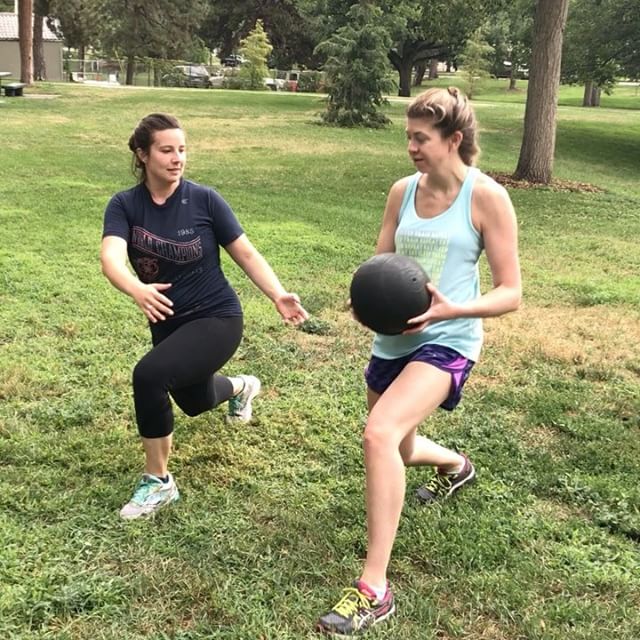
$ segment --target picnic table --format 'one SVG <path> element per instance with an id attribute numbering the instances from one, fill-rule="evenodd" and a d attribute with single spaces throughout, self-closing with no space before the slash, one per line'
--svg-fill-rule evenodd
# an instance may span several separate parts
<path id="1" fill-rule="evenodd" d="M 11 72 L 7 71 L 0 71 L 0 94 L 1 92 L 1 88 L 2 78 L 11 76 L 12 74 Z"/>
<path id="2" fill-rule="evenodd" d="M 4 93 L 6 97 L 15 97 L 23 95 L 23 90 L 27 85 L 24 83 L 18 82 L 14 82 L 6 83 L 3 88 L 2 83 L 2 79 L 13 75 L 12 72 L 4 71 L 0 71 L 0 95 L 2 94 L 2 90 L 4 87 Z"/>

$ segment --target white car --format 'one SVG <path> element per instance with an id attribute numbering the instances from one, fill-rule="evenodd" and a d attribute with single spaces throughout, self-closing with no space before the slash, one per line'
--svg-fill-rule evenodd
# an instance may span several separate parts
<path id="1" fill-rule="evenodd" d="M 264 85 L 270 89 L 274 91 L 278 91 L 286 89 L 286 80 L 278 78 L 266 77 L 264 80 Z"/>

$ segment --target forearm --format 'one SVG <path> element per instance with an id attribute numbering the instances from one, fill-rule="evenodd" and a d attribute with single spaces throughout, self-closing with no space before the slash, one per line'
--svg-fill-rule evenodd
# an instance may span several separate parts
<path id="1" fill-rule="evenodd" d="M 102 272 L 112 285 L 124 293 L 132 297 L 135 291 L 140 287 L 141 283 L 130 271 L 125 264 L 121 264 L 110 261 L 102 260 Z"/>
<path id="2" fill-rule="evenodd" d="M 521 291 L 519 287 L 511 287 L 504 285 L 500 285 L 475 299 L 465 303 L 456 304 L 456 317 L 478 317 L 482 318 L 499 316 L 517 310 L 520 305 L 521 299 Z"/>
<path id="3" fill-rule="evenodd" d="M 252 281 L 270 300 L 274 301 L 286 293 L 286 291 L 280 282 L 275 273 L 263 256 L 257 251 L 253 251 L 249 254 L 242 257 L 241 267 Z"/>

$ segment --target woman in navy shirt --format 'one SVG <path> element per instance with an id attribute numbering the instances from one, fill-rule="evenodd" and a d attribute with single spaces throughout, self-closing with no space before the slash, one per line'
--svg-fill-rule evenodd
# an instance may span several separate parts
<path id="1" fill-rule="evenodd" d="M 243 324 L 240 302 L 220 267 L 220 247 L 224 248 L 261 291 L 270 298 L 285 322 L 297 325 L 308 317 L 297 295 L 286 291 L 267 262 L 250 242 L 230 207 L 216 191 L 183 178 L 187 155 L 185 135 L 176 117 L 154 112 L 141 120 L 129 140 L 135 171 L 139 176 L 139 184 L 115 195 L 106 207 L 101 253 L 102 271 L 114 286 L 131 297 L 149 321 L 153 347 L 136 365 L 133 372 L 133 389 L 136 418 L 145 454 L 145 469 L 131 499 L 120 511 L 121 518 L 133 519 L 148 515 L 179 498 L 178 488 L 167 467 L 172 442 L 173 416 L 169 395 L 186 414 L 195 416 L 229 400 L 229 421 L 249 422 L 252 415 L 252 401 L 260 390 L 260 380 L 254 376 L 227 377 L 217 373 L 235 352 L 241 340 Z M 127 260 L 133 268 L 135 275 L 128 269 Z"/>

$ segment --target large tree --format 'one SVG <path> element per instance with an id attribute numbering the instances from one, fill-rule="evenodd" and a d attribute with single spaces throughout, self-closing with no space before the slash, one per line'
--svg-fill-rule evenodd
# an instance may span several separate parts
<path id="1" fill-rule="evenodd" d="M 611 92 L 618 76 L 623 75 L 634 76 L 634 65 L 637 71 L 640 60 L 640 0 L 572 0 L 564 42 L 562 73 L 563 82 L 584 84 L 583 106 L 599 106 L 600 91 Z"/>
<path id="2" fill-rule="evenodd" d="M 29 85 L 33 83 L 33 0 L 19 0 L 18 5 L 19 51 L 20 49 L 20 81 Z"/>
<path id="3" fill-rule="evenodd" d="M 86 48 L 91 45 L 95 45 L 97 40 L 99 26 L 101 22 L 100 17 L 100 0 L 49 0 L 49 24 L 64 40 L 65 46 L 77 49 L 79 59 L 84 61 Z"/>
<path id="4" fill-rule="evenodd" d="M 538 0 L 534 19 L 531 64 L 525 112 L 524 131 L 518 164 L 515 173 L 515 178 L 533 182 L 547 184 L 551 181 L 555 148 L 557 100 L 560 78 L 561 59 L 564 29 L 566 24 L 569 0 Z"/>
<path id="5" fill-rule="evenodd" d="M 179 4 L 171 0 L 103 0 L 101 9 L 103 24 L 100 35 L 100 42 L 106 50 L 126 60 L 126 84 L 133 84 L 136 59 L 146 57 L 157 59 L 180 58 L 190 54 L 198 40 L 197 33 L 205 9 L 204 0 L 182 0 Z"/>
<path id="6" fill-rule="evenodd" d="M 211 49 L 218 49 L 220 59 L 236 52 L 242 39 L 246 37 L 258 20 L 262 21 L 264 28 L 273 47 L 270 63 L 279 68 L 290 67 L 294 64 L 312 66 L 317 63 L 313 56 L 314 47 L 322 38 L 319 22 L 313 14 L 314 1 L 310 0 L 236 0 L 232 2 L 225 0 L 208 0 L 208 11 L 198 33 Z"/>
<path id="7" fill-rule="evenodd" d="M 412 71 L 416 65 L 435 59 L 454 59 L 464 46 L 467 39 L 492 13 L 505 4 L 507 0 L 377 0 L 376 4 L 382 11 L 392 43 L 387 55 L 398 74 L 398 93 L 402 96 L 410 96 Z M 353 4 L 353 0 L 315 0 L 313 8 L 314 15 L 322 15 L 328 36 L 345 24 L 349 6 Z"/>
<path id="8" fill-rule="evenodd" d="M 528 67 L 531 54 L 531 39 L 533 19 L 535 8 L 535 0 L 514 0 L 512 2 L 498 11 L 489 22 L 487 30 L 487 40 L 494 50 L 493 62 L 491 70 L 492 75 L 501 77 L 505 72 L 509 80 L 509 90 L 515 90 L 521 68 Z"/>

